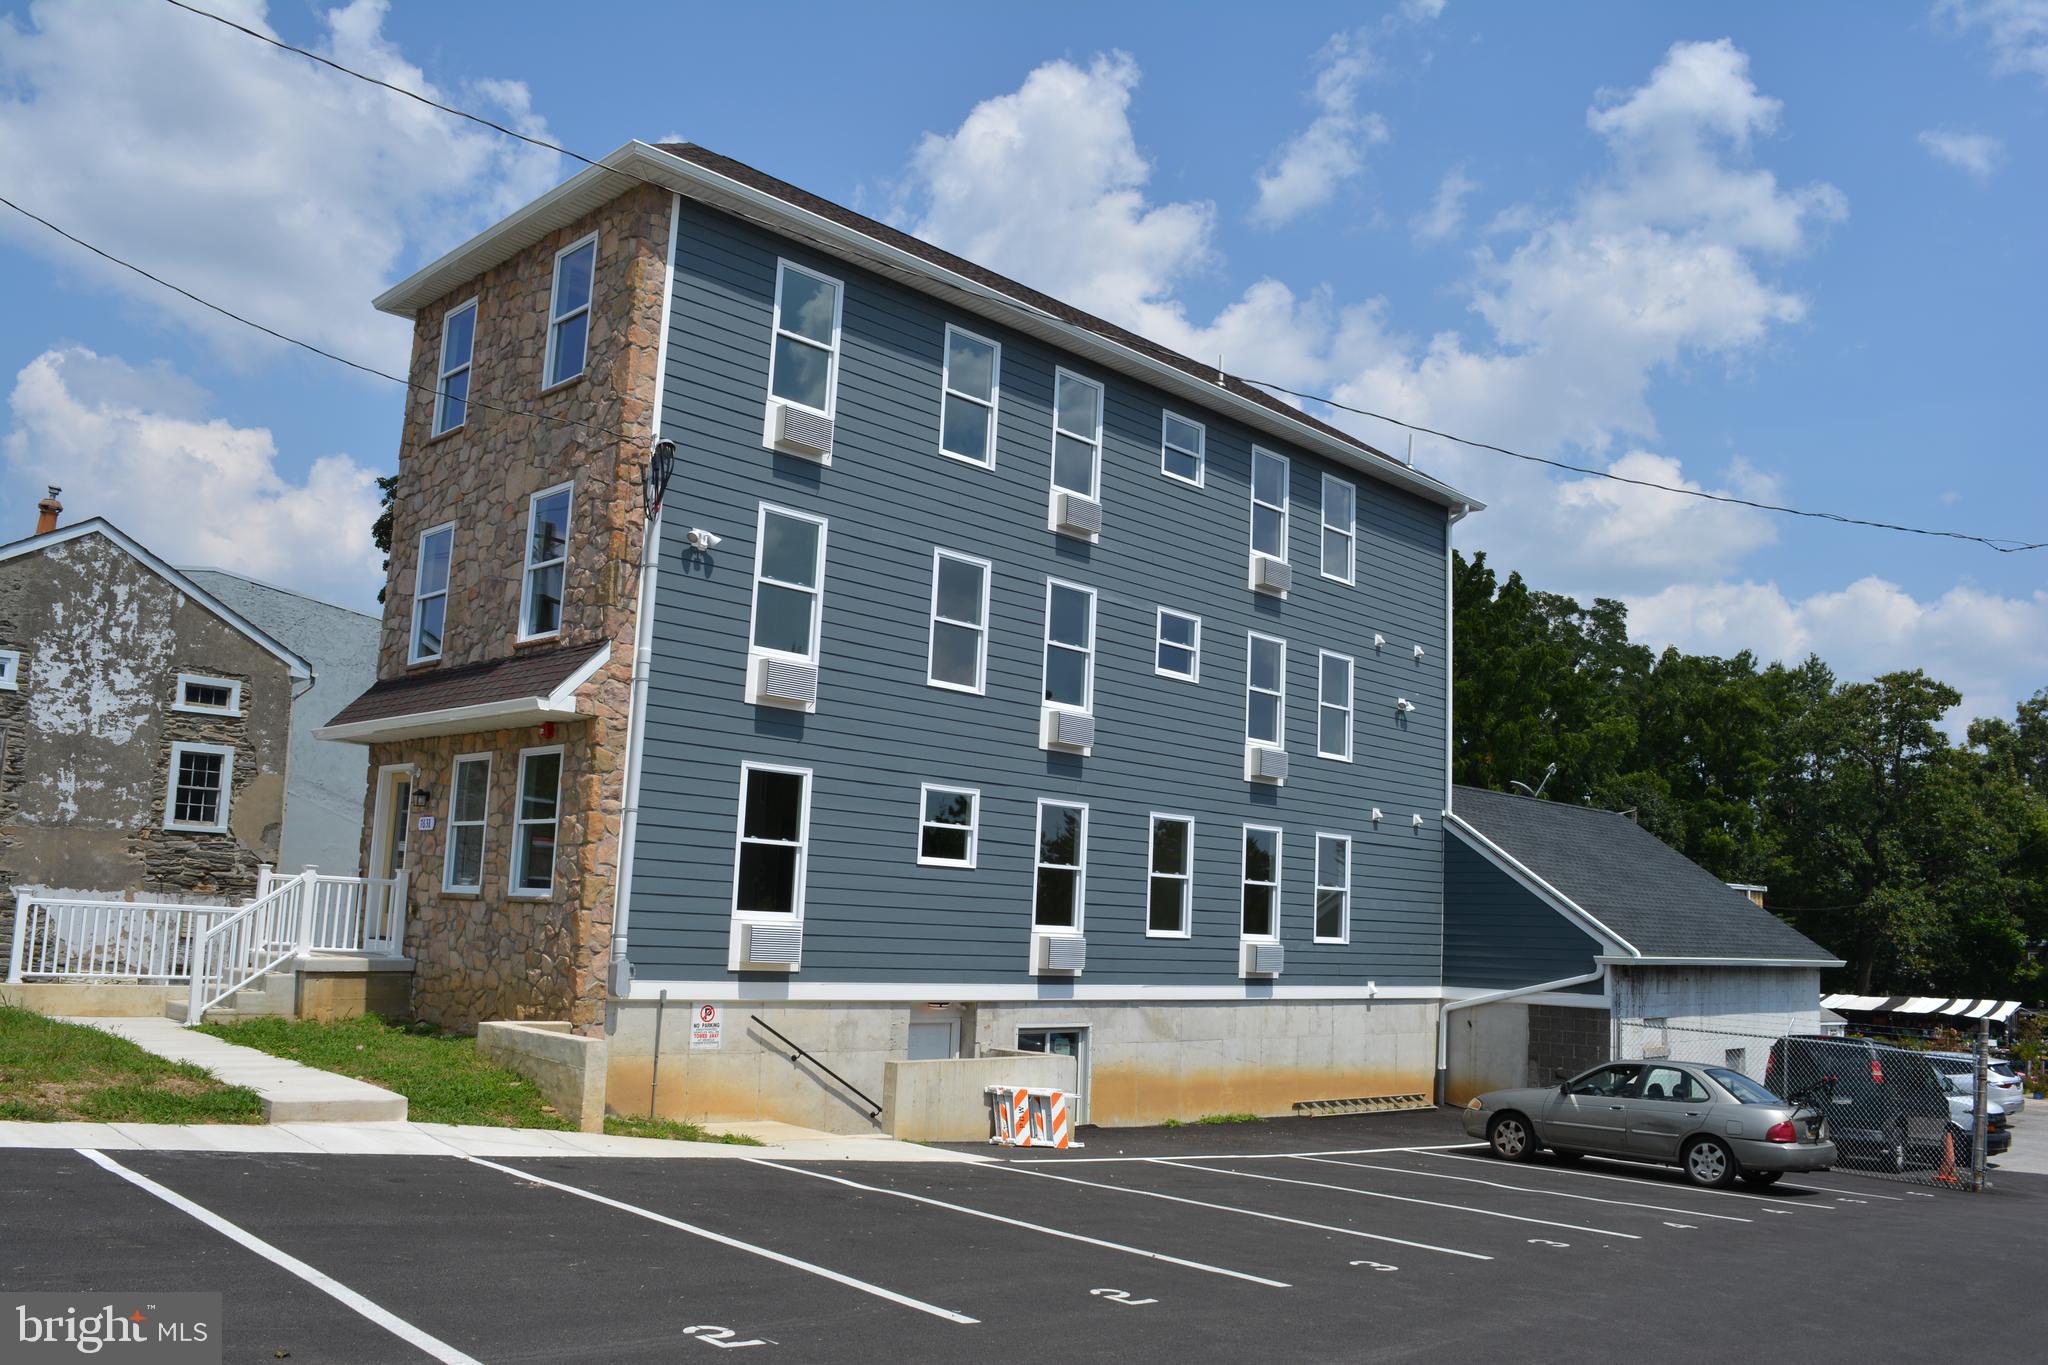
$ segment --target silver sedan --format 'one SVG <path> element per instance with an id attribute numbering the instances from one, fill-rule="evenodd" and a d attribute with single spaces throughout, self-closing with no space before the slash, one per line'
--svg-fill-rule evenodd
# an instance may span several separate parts
<path id="1" fill-rule="evenodd" d="M 1725 1067 L 1660 1061 L 1610 1062 L 1554 1087 L 1493 1091 L 1472 1098 L 1462 1114 L 1467 1134 L 1486 1140 L 1495 1156 L 1525 1162 L 1547 1147 L 1558 1160 L 1573 1160 L 1588 1154 L 1676 1165 L 1694 1184 L 1721 1189 L 1740 1179 L 1757 1187 L 1774 1183 L 1783 1173 L 1826 1170 L 1836 1161 L 1835 1144 L 1824 1135 L 1822 1117 L 1815 1109 L 1791 1104 L 1737 1071 Z"/>

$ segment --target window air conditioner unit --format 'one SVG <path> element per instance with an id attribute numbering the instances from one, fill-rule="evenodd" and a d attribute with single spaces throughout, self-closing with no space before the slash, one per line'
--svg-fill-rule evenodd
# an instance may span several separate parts
<path id="1" fill-rule="evenodd" d="M 742 960 L 745 965 L 760 967 L 795 969 L 801 964 L 802 926 L 796 923 L 783 924 L 747 924 L 742 926 Z"/>
<path id="2" fill-rule="evenodd" d="M 1084 969 L 1086 953 L 1085 938 L 1078 934 L 1033 934 L 1033 972 L 1079 974 Z"/>
<path id="3" fill-rule="evenodd" d="M 748 701 L 753 704 L 812 711 L 816 708 L 819 669 L 811 663 L 768 655 L 756 655 L 751 659 Z"/>
<path id="4" fill-rule="evenodd" d="M 1284 946 L 1277 942 L 1262 942 L 1246 941 L 1241 944 L 1241 975 L 1247 977 L 1273 977 L 1281 974 L 1284 964 Z"/>
<path id="5" fill-rule="evenodd" d="M 1245 780 L 1278 784 L 1284 783 L 1288 774 L 1288 759 L 1286 750 L 1254 742 L 1247 745 L 1245 757 Z"/>
<path id="6" fill-rule="evenodd" d="M 834 419 L 779 400 L 771 400 L 769 420 L 770 442 L 776 449 L 806 458 L 828 461 L 832 451 L 834 436 Z"/>
<path id="7" fill-rule="evenodd" d="M 1052 513 L 1053 529 L 1063 534 L 1089 539 L 1098 538 L 1102 529 L 1102 508 L 1099 502 L 1071 492 L 1054 491 Z"/>
<path id="8" fill-rule="evenodd" d="M 1045 705 L 1042 709 L 1041 747 L 1085 754 L 1091 753 L 1095 737 L 1095 723 L 1093 715 Z"/>
<path id="9" fill-rule="evenodd" d="M 1291 567 L 1287 562 L 1259 552 L 1253 552 L 1250 563 L 1249 586 L 1254 590 L 1284 596 L 1291 590 Z"/>

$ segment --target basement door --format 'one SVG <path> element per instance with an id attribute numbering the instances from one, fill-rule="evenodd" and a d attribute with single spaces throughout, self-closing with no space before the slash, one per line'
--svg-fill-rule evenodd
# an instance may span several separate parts
<path id="1" fill-rule="evenodd" d="M 1087 1038 L 1088 1030 L 1084 1027 L 1060 1028 L 1019 1028 L 1017 1035 L 1017 1050 L 1076 1057 L 1078 1090 L 1073 1107 L 1072 1123 L 1077 1127 L 1090 1121 L 1088 1100 L 1090 1086 Z"/>

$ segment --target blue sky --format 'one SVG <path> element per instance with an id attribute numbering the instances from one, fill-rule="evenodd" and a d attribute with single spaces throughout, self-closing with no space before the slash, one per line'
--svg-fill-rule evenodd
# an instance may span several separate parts
<path id="1" fill-rule="evenodd" d="M 1249 25 L 1240 7 L 1048 5 L 934 13 L 918 6 L 584 5 L 567 25 L 557 5 L 219 3 L 221 13 L 589 153 L 681 134 L 894 222 L 1237 371 L 1573 462 L 1892 521 L 2048 540 L 2048 486 L 2034 413 L 2048 361 L 2040 320 L 2048 297 L 2048 0 L 1952 0 L 1924 5 L 1270 5 Z M 408 329 L 369 310 L 373 293 L 569 173 L 559 160 L 307 64 L 154 0 L 57 0 L 0 10 L 0 193 L 237 310 L 388 370 L 402 367 Z M 366 606 L 376 587 L 370 478 L 395 466 L 399 390 L 244 334 L 15 221 L 0 222 L 0 527 L 28 528 L 44 482 L 63 482 L 71 515 L 107 514 L 181 563 L 213 563 Z M 1556 475 L 1420 440 L 1416 459 L 1493 504 L 1458 534 L 1546 588 L 1628 599 L 1640 638 L 1714 652 L 1821 653 L 1847 676 L 1921 665 L 1965 690 L 1964 712 L 1999 712 L 2048 682 L 2048 551 L 2024 555 L 1748 513 Z M 1362 419 L 1353 428 L 1399 451 L 1406 439 Z"/>

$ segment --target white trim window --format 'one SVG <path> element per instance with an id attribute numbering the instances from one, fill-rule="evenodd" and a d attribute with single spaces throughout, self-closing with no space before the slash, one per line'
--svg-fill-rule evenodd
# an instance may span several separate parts
<path id="1" fill-rule="evenodd" d="M 1040 798 L 1037 804 L 1037 840 L 1033 913 L 1034 930 L 1081 933 L 1084 919 L 1088 807 L 1084 804 Z"/>
<path id="2" fill-rule="evenodd" d="M 443 889 L 450 892 L 480 893 L 487 838 L 488 804 L 492 756 L 488 753 L 461 755 L 453 762 L 449 784 Z"/>
<path id="3" fill-rule="evenodd" d="M 1191 932 L 1191 876 L 1194 841 L 1194 822 L 1187 816 L 1153 813 L 1150 818 L 1150 842 L 1146 935 L 1150 937 L 1189 937 Z"/>
<path id="4" fill-rule="evenodd" d="M 837 367 L 839 362 L 843 283 L 786 260 L 778 260 L 768 391 L 772 398 L 830 417 L 835 410 Z"/>
<path id="5" fill-rule="evenodd" d="M 1099 502 L 1102 443 L 1103 386 L 1064 369 L 1057 369 L 1055 382 L 1054 431 L 1051 460 L 1051 486 L 1055 493 L 1063 491 Z"/>
<path id="6" fill-rule="evenodd" d="M 1353 758 L 1354 662 L 1351 657 L 1324 650 L 1318 653 L 1318 671 L 1319 675 L 1317 752 L 1319 757 L 1349 762 Z"/>
<path id="7" fill-rule="evenodd" d="M 1351 838 L 1343 835 L 1318 833 L 1316 843 L 1316 864 L 1313 935 L 1317 943 L 1349 943 L 1349 912 L 1351 897 Z"/>
<path id="8" fill-rule="evenodd" d="M 928 644 L 928 685 L 980 695 L 985 692 L 992 565 L 989 561 L 935 547 Z"/>
<path id="9" fill-rule="evenodd" d="M 802 919 L 806 878 L 811 786 L 811 770 L 758 763 L 741 764 L 733 901 L 734 914 L 743 917 L 765 917 L 771 920 Z"/>
<path id="10" fill-rule="evenodd" d="M 563 384 L 582 375 L 586 369 L 598 234 L 594 233 L 562 249 L 555 257 L 549 314 L 543 389 Z"/>
<path id="11" fill-rule="evenodd" d="M 1324 474 L 1321 488 L 1321 513 L 1320 572 L 1322 577 L 1349 585 L 1355 581 L 1357 495 L 1355 486 L 1348 481 Z"/>
<path id="12" fill-rule="evenodd" d="M 553 894 L 557 862 L 563 746 L 559 745 L 521 750 L 514 813 L 514 853 L 509 896 L 520 898 L 541 898 Z"/>
<path id="13" fill-rule="evenodd" d="M 573 483 L 566 483 L 534 493 L 530 499 L 518 639 L 522 641 L 560 635 L 562 629 L 568 548 L 573 507 Z"/>
<path id="14" fill-rule="evenodd" d="M 176 678 L 176 690 L 171 709 L 178 712 L 233 717 L 242 716 L 242 683 L 237 679 L 189 673 L 179 673 Z"/>
<path id="15" fill-rule="evenodd" d="M 1163 410 L 1162 419 L 1162 439 L 1161 472 L 1166 476 L 1199 488 L 1205 483 L 1205 425 Z"/>
<path id="16" fill-rule="evenodd" d="M 463 426 L 466 421 L 478 312 L 478 300 L 473 298 L 444 314 L 441 338 L 439 380 L 435 395 L 432 434 L 438 436 Z"/>
<path id="17" fill-rule="evenodd" d="M 1284 457 L 1254 446 L 1252 454 L 1250 545 L 1253 552 L 1283 562 L 1288 560 L 1290 460 Z"/>
<path id="18" fill-rule="evenodd" d="M 983 468 L 994 468 L 1000 376 L 1001 344 L 949 324 L 945 327 L 942 378 L 942 404 L 939 447 L 942 454 Z"/>
<path id="19" fill-rule="evenodd" d="M 1279 938 L 1283 845 L 1284 837 L 1281 828 L 1246 824 L 1244 828 L 1242 875 L 1241 936 L 1246 939 L 1274 941 Z"/>
<path id="20" fill-rule="evenodd" d="M 1286 640 L 1248 632 L 1247 655 L 1247 685 L 1246 740 L 1280 749 L 1285 749 Z"/>
<path id="21" fill-rule="evenodd" d="M 20 650 L 0 650 L 0 690 L 11 691 L 19 691 Z"/>
<path id="22" fill-rule="evenodd" d="M 1155 654 L 1155 674 L 1192 683 L 1199 683 L 1201 619 L 1194 615 L 1160 607 L 1157 611 Z"/>
<path id="23" fill-rule="evenodd" d="M 1047 583 L 1044 627 L 1043 694 L 1046 706 L 1092 715 L 1095 638 L 1096 592 L 1092 589 L 1048 577 Z"/>
<path id="24" fill-rule="evenodd" d="M 762 502 L 758 516 L 750 638 L 753 651 L 816 663 L 820 654 L 822 593 L 828 524 L 824 519 Z"/>
<path id="25" fill-rule="evenodd" d="M 920 786 L 919 844 L 917 861 L 920 866 L 975 868 L 977 861 L 980 800 L 978 789 L 927 783 Z"/>
<path id="26" fill-rule="evenodd" d="M 415 664 L 435 661 L 442 658 L 452 563 L 452 543 L 455 523 L 451 522 L 424 531 L 419 538 L 416 557 L 415 588 L 408 662 Z"/>
<path id="27" fill-rule="evenodd" d="M 165 829 L 198 832 L 222 832 L 228 828 L 235 751 L 231 746 L 173 741 L 170 752 L 163 823 Z"/>

